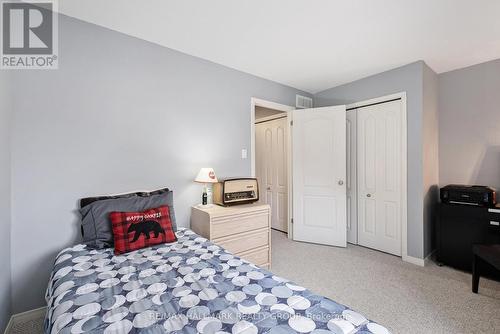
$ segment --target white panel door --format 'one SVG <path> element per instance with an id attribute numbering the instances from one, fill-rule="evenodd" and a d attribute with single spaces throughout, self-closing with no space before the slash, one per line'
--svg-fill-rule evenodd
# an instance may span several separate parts
<path id="1" fill-rule="evenodd" d="M 264 156 L 264 138 L 263 131 L 264 131 L 263 127 L 258 124 L 255 124 L 255 175 L 257 179 L 258 183 L 259 195 L 259 204 L 267 204 L 267 197 L 265 192 L 264 192 L 266 180 L 265 179 L 265 173 L 266 167 L 264 164 L 265 161 Z"/>
<path id="2" fill-rule="evenodd" d="M 265 123 L 256 124 L 255 130 L 256 134 L 256 175 L 259 185 L 259 202 L 270 205 L 271 209 L 273 207 L 272 194 L 270 190 L 274 180 L 272 169 L 273 147 L 273 132 L 271 128 L 265 126 Z"/>
<path id="3" fill-rule="evenodd" d="M 347 202 L 347 241 L 350 243 L 357 244 L 358 240 L 357 239 L 357 144 L 356 146 L 357 138 L 357 127 L 356 123 L 357 117 L 357 109 L 347 111 L 346 130 L 347 148 L 346 146 L 347 158 L 347 176 L 346 180 Z"/>
<path id="4" fill-rule="evenodd" d="M 305 109 L 293 111 L 292 144 L 293 212 L 293 238 L 296 240 L 336 246 L 346 247 L 346 111 L 345 106 L 336 106 L 321 108 Z"/>
<path id="5" fill-rule="evenodd" d="M 400 100 L 367 107 L 359 108 L 357 112 L 358 152 L 357 156 L 358 190 L 358 244 L 396 255 L 401 256 L 401 229 L 402 167 L 402 140 L 402 112 Z"/>
<path id="6" fill-rule="evenodd" d="M 271 227 L 286 233 L 288 229 L 288 195 L 287 152 L 288 134 L 287 119 L 286 117 L 256 124 L 256 175 L 259 181 L 260 202 L 271 205 Z"/>

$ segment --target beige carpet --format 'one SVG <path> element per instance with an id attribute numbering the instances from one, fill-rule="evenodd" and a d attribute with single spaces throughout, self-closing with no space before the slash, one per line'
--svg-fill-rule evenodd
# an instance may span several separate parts
<path id="1" fill-rule="evenodd" d="M 439 267 L 432 262 L 425 268 L 402 262 L 400 258 L 380 252 L 349 244 L 346 249 L 291 241 L 282 233 L 273 231 L 272 240 L 272 271 L 278 275 L 288 278 L 316 293 L 329 297 L 362 313 L 369 318 L 387 327 L 394 333 L 500 333 L 500 283 L 481 278 L 478 295 L 471 293 L 471 275 L 446 267 Z"/>

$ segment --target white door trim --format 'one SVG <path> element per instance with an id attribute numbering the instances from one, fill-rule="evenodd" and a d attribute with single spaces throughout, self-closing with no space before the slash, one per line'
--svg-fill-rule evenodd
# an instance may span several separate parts
<path id="1" fill-rule="evenodd" d="M 251 98 L 250 119 L 251 119 L 250 126 L 251 145 L 250 149 L 251 165 L 251 176 L 256 177 L 256 163 L 255 150 L 256 146 L 255 139 L 255 107 L 257 106 L 275 110 L 281 111 L 287 115 L 288 123 L 287 121 L 288 130 L 287 141 L 288 151 L 287 153 L 288 159 L 287 163 L 288 177 L 288 238 L 293 239 L 292 213 L 293 215 L 293 202 L 292 167 L 291 129 L 292 115 L 291 111 L 297 109 L 294 107 L 253 97 Z"/>
<path id="2" fill-rule="evenodd" d="M 392 100 L 401 99 L 401 104 L 402 116 L 401 121 L 402 139 L 403 143 L 402 148 L 402 157 L 406 157 L 402 162 L 402 178 L 401 209 L 401 240 L 402 260 L 409 263 L 420 264 L 420 261 L 415 261 L 415 258 L 408 256 L 407 245 L 407 240 L 408 236 L 407 231 L 407 222 L 408 224 L 407 209 L 408 204 L 407 199 L 407 184 L 408 180 L 407 175 L 407 159 L 408 161 L 407 148 L 408 144 L 407 137 L 407 100 L 406 91 L 394 94 L 388 95 L 351 104 L 347 105 L 347 109 L 361 108 L 373 104 L 388 102 Z"/>
<path id="3" fill-rule="evenodd" d="M 255 120 L 255 124 L 258 124 L 266 122 L 271 121 L 278 119 L 285 118 L 287 117 L 287 113 L 280 113 L 278 114 L 269 116 L 261 118 L 257 120 Z"/>

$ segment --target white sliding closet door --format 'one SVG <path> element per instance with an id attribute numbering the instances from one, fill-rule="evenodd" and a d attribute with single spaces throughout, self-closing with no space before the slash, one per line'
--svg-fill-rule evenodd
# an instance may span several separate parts
<path id="1" fill-rule="evenodd" d="M 357 157 L 358 189 L 358 244 L 396 255 L 401 256 L 401 229 L 402 223 L 401 219 L 402 179 L 402 169 L 403 159 L 407 158 L 402 156 L 402 110 L 400 100 L 357 109 L 357 144 L 358 152 Z"/>
<path id="2" fill-rule="evenodd" d="M 345 106 L 330 107 L 296 110 L 293 113 L 292 142 L 293 196 L 293 236 L 294 240 L 346 247 L 346 113 Z"/>
<path id="3" fill-rule="evenodd" d="M 346 128 L 347 150 L 347 176 L 346 180 L 347 202 L 347 241 L 354 244 L 358 244 L 357 227 L 357 143 L 357 109 L 347 111 Z"/>
<path id="4" fill-rule="evenodd" d="M 288 187 L 287 160 L 288 138 L 287 117 L 256 124 L 256 175 L 259 181 L 260 202 L 271 205 L 271 227 L 284 232 L 288 232 Z"/>

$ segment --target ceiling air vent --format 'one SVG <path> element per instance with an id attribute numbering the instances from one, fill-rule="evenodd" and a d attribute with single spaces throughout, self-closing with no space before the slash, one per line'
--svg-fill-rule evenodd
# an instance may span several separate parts
<path id="1" fill-rule="evenodd" d="M 313 106 L 313 102 L 312 98 L 307 97 L 299 95 L 296 95 L 296 108 L 301 109 L 312 108 Z"/>

